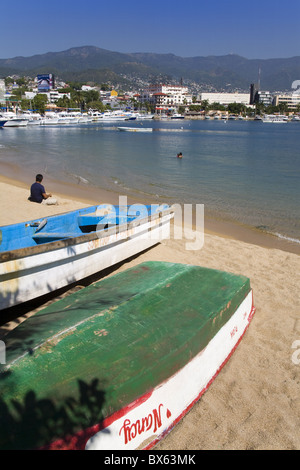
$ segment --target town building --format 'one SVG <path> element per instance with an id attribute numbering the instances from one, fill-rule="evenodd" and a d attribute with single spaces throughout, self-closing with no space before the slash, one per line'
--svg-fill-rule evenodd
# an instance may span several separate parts
<path id="1" fill-rule="evenodd" d="M 188 87 L 181 85 L 173 85 L 155 84 L 147 86 L 140 94 L 140 98 L 139 98 L 141 102 L 148 102 L 153 105 L 154 105 L 157 112 L 165 112 L 176 109 L 180 106 L 188 105 L 192 103 L 192 97 L 189 93 Z"/>
<path id="2" fill-rule="evenodd" d="M 55 89 L 55 78 L 53 74 L 40 74 L 36 76 L 38 91 L 41 92 L 47 92 L 52 89 Z"/>
<path id="3" fill-rule="evenodd" d="M 209 104 L 216 103 L 218 103 L 226 106 L 227 105 L 232 103 L 236 103 L 243 104 L 247 106 L 250 104 L 250 93 L 204 93 L 206 92 L 202 93 L 199 95 L 200 101 L 208 101 Z"/>
<path id="4" fill-rule="evenodd" d="M 300 104 L 300 93 L 294 92 L 293 93 L 276 95 L 274 98 L 274 105 L 277 106 L 281 104 L 287 104 L 288 108 L 292 110 L 295 110 Z"/>
<path id="5" fill-rule="evenodd" d="M 296 90 L 296 91 L 284 94 L 276 93 L 272 93 L 268 91 L 260 91 L 258 85 L 254 84 L 251 84 L 250 89 L 250 104 L 260 103 L 266 106 L 277 106 L 281 104 L 286 104 L 290 110 L 295 110 L 300 104 L 300 91 Z"/>
<path id="6" fill-rule="evenodd" d="M 5 82 L 3 79 L 0 79 L 0 105 L 4 105 L 5 103 L 5 95 L 6 91 Z"/>
<path id="7" fill-rule="evenodd" d="M 250 105 L 254 105 L 258 100 L 259 84 L 254 84 L 254 83 L 250 85 Z"/>
<path id="8" fill-rule="evenodd" d="M 257 94 L 257 99 L 258 103 L 261 103 L 266 106 L 270 106 L 274 104 L 274 95 L 272 94 L 268 91 L 258 91 Z"/>
<path id="9" fill-rule="evenodd" d="M 56 90 L 50 90 L 47 92 L 40 92 L 36 91 L 28 92 L 26 90 L 25 95 L 25 99 L 32 100 L 37 94 L 46 95 L 48 103 L 54 104 L 59 98 L 61 98 L 66 97 L 70 99 L 70 93 L 59 92 Z"/>

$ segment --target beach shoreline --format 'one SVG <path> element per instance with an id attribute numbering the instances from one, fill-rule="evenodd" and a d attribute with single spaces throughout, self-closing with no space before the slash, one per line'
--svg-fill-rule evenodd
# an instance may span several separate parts
<path id="1" fill-rule="evenodd" d="M 300 420 L 299 384 L 300 380 L 300 364 L 295 360 L 293 345 L 300 340 L 300 329 L 298 295 L 299 258 L 297 254 L 269 246 L 265 247 L 257 243 L 249 243 L 229 233 L 221 235 L 208 230 L 206 222 L 204 245 L 198 250 L 187 249 L 187 238 L 175 239 L 171 237 L 137 256 L 99 275 L 106 277 L 148 261 L 161 261 L 197 265 L 243 275 L 249 277 L 254 296 L 255 314 L 248 330 L 239 346 L 211 386 L 189 412 L 157 446 L 155 450 L 210 450 L 214 449 L 233 450 L 253 449 L 258 450 L 296 450 L 300 448 L 299 424 Z M 56 207 L 32 203 L 27 200 L 30 180 L 22 177 L 17 180 L 7 176 L 0 176 L 1 209 L 0 224 L 5 219 L 12 223 L 36 219 L 80 208 L 94 203 L 113 202 L 118 203 L 118 195 L 98 192 L 91 195 L 89 188 L 55 182 L 46 176 L 44 180 L 46 189 L 58 198 L 59 203 Z M 33 305 L 24 316 L 17 308 L 14 318 L 2 322 L 0 338 L 35 312 Z M 216 221 L 215 231 L 221 227 Z"/>
<path id="2" fill-rule="evenodd" d="M 145 200 L 131 195 L 120 195 L 114 191 L 109 191 L 101 188 L 88 185 L 78 180 L 77 184 L 74 183 L 56 180 L 45 175 L 43 183 L 47 191 L 53 193 L 58 200 L 57 212 L 49 209 L 49 215 L 64 212 L 70 209 L 66 205 L 66 200 L 77 202 L 76 208 L 80 208 L 104 203 L 119 204 L 119 196 L 126 196 L 129 204 L 139 203 L 144 204 L 156 204 L 159 202 L 154 198 Z M 204 232 L 210 234 L 219 236 L 225 238 L 230 238 L 266 248 L 273 248 L 297 254 L 300 254 L 300 244 L 289 241 L 231 221 L 223 220 L 218 219 L 210 214 L 206 214 L 204 206 Z M 31 173 L 22 172 L 14 165 L 0 163 L 0 184 L 2 184 L 2 190 L 0 187 L 0 194 L 2 195 L 4 190 L 3 185 L 10 185 L 12 194 L 14 193 L 14 186 L 28 192 L 28 196 L 24 193 L 25 201 L 29 195 L 29 190 L 34 178 Z M 24 221 L 40 217 L 34 217 L 32 206 L 27 204 L 27 212 L 22 211 L 22 219 L 17 221 L 15 218 L 11 219 L 3 215 L 8 213 L 3 206 L 0 209 L 0 225 L 6 225 L 13 223 Z M 192 229 L 196 230 L 195 209 L 193 206 L 193 212 Z"/>

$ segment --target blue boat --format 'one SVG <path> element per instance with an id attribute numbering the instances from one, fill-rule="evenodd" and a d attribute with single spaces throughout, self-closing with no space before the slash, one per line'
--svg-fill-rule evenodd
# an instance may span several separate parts
<path id="1" fill-rule="evenodd" d="M 25 302 L 57 290 L 85 278 L 135 255 L 169 237 L 170 223 L 173 213 L 168 205 L 157 205 L 145 206 L 141 204 L 136 204 L 129 206 L 114 206 L 109 204 L 98 205 L 42 219 L 29 221 L 0 227 L 0 277 L 1 287 L 0 310 Z"/>
<path id="2" fill-rule="evenodd" d="M 7 120 L 0 120 L 0 128 L 4 127 L 5 123 L 6 125 Z"/>

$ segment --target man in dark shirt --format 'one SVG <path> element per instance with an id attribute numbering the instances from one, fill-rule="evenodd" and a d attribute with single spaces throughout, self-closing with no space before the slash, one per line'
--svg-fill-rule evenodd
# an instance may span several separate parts
<path id="1" fill-rule="evenodd" d="M 43 185 L 41 184 L 43 179 L 43 175 L 37 173 L 36 178 L 36 182 L 31 185 L 30 196 L 28 199 L 33 202 L 40 203 L 42 203 L 44 199 L 45 200 L 52 197 L 52 194 L 47 194 Z"/>

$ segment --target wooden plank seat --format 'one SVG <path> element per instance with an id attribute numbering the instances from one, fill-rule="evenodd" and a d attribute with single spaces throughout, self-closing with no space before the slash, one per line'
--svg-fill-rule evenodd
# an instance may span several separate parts
<path id="1" fill-rule="evenodd" d="M 119 225 L 123 223 L 129 222 L 135 219 L 135 216 L 120 216 L 115 214 L 101 215 L 88 214 L 84 214 L 77 217 L 78 227 L 96 226 L 100 224 L 102 226 L 106 226 Z"/>
<path id="2" fill-rule="evenodd" d="M 40 232 L 32 235 L 32 238 L 38 243 L 47 243 L 58 240 L 75 237 L 80 235 L 80 233 L 72 232 L 65 232 L 67 233 L 59 232 Z"/>

